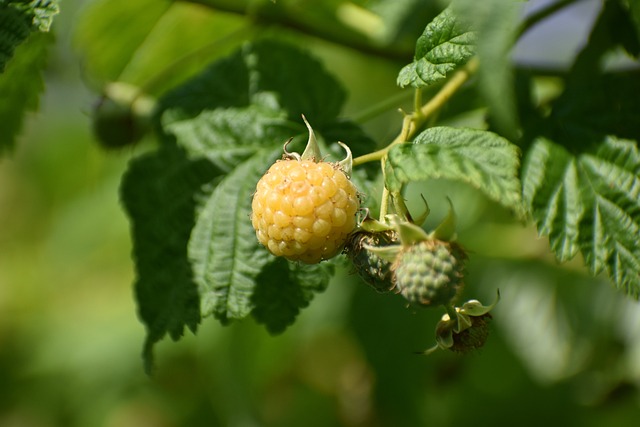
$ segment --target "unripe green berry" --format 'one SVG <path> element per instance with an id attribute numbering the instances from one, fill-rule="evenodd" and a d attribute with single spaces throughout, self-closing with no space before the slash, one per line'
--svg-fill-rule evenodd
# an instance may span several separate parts
<path id="1" fill-rule="evenodd" d="M 108 84 L 104 89 L 104 93 L 94 107 L 93 116 L 93 130 L 98 142 L 106 149 L 117 149 L 137 142 L 143 138 L 150 128 L 151 115 L 155 104 L 154 100 L 147 95 L 141 93 L 139 88 L 120 82 Z"/>
<path id="2" fill-rule="evenodd" d="M 410 304 L 425 307 L 432 307 L 451 304 L 462 288 L 466 255 L 460 246 L 455 243 L 429 239 L 415 244 L 404 249 L 398 256 L 392 267 L 396 284 L 398 290 Z"/>
<path id="3" fill-rule="evenodd" d="M 397 241 L 397 236 L 395 232 L 389 231 L 372 233 L 372 232 L 359 231 L 353 234 L 346 246 L 345 251 L 347 255 L 354 265 L 355 270 L 365 283 L 372 287 L 377 291 L 382 293 L 392 290 L 395 286 L 391 269 L 391 262 L 384 259 L 366 247 L 385 247 Z"/>

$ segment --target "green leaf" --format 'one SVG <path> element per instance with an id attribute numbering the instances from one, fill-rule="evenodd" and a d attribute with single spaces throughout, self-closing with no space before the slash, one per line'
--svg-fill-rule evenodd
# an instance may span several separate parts
<path id="1" fill-rule="evenodd" d="M 301 131 L 292 126 L 287 129 L 283 122 L 282 114 L 276 111 L 265 109 L 252 105 L 246 107 L 232 108 L 224 108 L 204 111 L 192 119 L 172 121 L 170 117 L 175 117 L 176 110 L 167 110 L 163 117 L 164 129 L 178 137 L 181 144 L 192 156 L 205 157 L 223 171 L 230 172 L 242 162 L 256 153 L 267 141 L 268 145 L 282 147 L 284 141 L 293 134 L 297 134 Z"/>
<path id="2" fill-rule="evenodd" d="M 606 272 L 616 287 L 637 299 L 640 293 L 640 253 L 637 248 L 637 236 L 640 220 L 638 189 L 639 160 L 637 142 L 640 138 L 640 102 L 631 94 L 640 90 L 638 71 L 611 73 L 602 71 L 602 62 L 604 55 L 620 45 L 634 51 L 633 26 L 619 1 L 612 0 L 606 2 L 591 32 L 588 42 L 577 57 L 566 79 L 564 92 L 551 104 L 552 110 L 546 117 L 526 128 L 526 133 L 532 135 L 530 147 L 526 154 L 523 172 L 524 198 L 534 217 L 540 234 L 549 236 L 551 247 L 560 261 L 566 261 L 580 253 L 593 274 Z"/>
<path id="3" fill-rule="evenodd" d="M 525 201 L 530 208 L 541 234 L 549 236 L 551 246 L 559 260 L 564 261 L 571 259 L 580 251 L 593 275 L 605 271 L 617 287 L 636 299 L 640 294 L 640 247 L 637 242 L 640 231 L 640 156 L 636 142 L 612 137 L 605 137 L 597 144 L 587 144 L 583 151 L 573 154 L 557 143 L 544 138 L 537 139 L 527 155 L 523 172 L 523 192 Z"/>
<path id="4" fill-rule="evenodd" d="M 54 38 L 44 33 L 49 31 L 53 18 L 58 12 L 57 1 L 44 0 L 24 1 L 1 0 L 0 5 L 0 95 L 0 115 L 3 119 L 3 123 L 0 127 L 0 155 L 13 147 L 14 141 L 22 126 L 24 114 L 29 111 L 36 111 L 39 105 L 39 95 L 45 87 L 41 73 L 46 64 L 48 46 Z"/>
<path id="5" fill-rule="evenodd" d="M 296 48 L 273 42 L 265 41 L 249 45 L 227 58 L 217 62 L 191 81 L 166 96 L 162 101 L 161 122 L 165 131 L 171 133 L 193 158 L 206 158 L 227 174 L 203 202 L 189 245 L 189 254 L 201 298 L 201 312 L 203 316 L 212 314 L 223 322 L 246 317 L 257 307 L 267 307 L 285 303 L 263 300 L 277 295 L 271 292 L 253 296 L 259 277 L 264 277 L 263 271 L 274 259 L 257 241 L 250 220 L 251 196 L 260 177 L 282 152 L 282 146 L 288 137 L 297 135 L 301 143 L 306 137 L 306 128 L 302 125 L 301 114 L 305 113 L 316 129 L 329 135 L 335 127 L 343 129 L 345 124 L 335 119 L 345 98 L 344 91 L 316 60 Z M 290 287 L 300 286 L 296 279 L 308 266 L 300 266 L 292 270 L 284 270 L 272 277 Z M 288 313 L 295 313 L 311 299 L 312 293 L 302 292 L 306 299 L 282 300 L 296 304 L 288 308 Z M 358 136 L 353 127 L 348 127 L 353 137 Z M 282 72 L 282 66 L 286 62 L 288 74 Z M 268 318 L 262 317 L 261 321 L 270 326 Z M 269 330 L 281 330 L 275 326 Z M 307 84 L 312 79 L 315 85 Z"/>
<path id="6" fill-rule="evenodd" d="M 24 15 L 29 17 L 30 23 L 32 25 L 33 31 L 48 32 L 52 24 L 54 18 L 59 12 L 58 0 L 7 0 L 2 3 L 12 6 L 21 11 Z"/>
<path id="7" fill-rule="evenodd" d="M 0 128 L 0 154 L 12 148 L 15 140 L 22 127 L 24 117 L 26 112 L 37 111 L 39 104 L 39 95 L 44 89 L 44 83 L 42 72 L 46 65 L 48 48 L 54 38 L 49 33 L 35 33 L 24 43 L 16 48 L 16 54 L 9 63 L 4 73 L 0 74 L 0 117 L 2 117 L 2 124 Z"/>
<path id="8" fill-rule="evenodd" d="M 429 23 L 421 36 L 417 39 L 414 61 L 402 69 L 398 75 L 397 84 L 401 87 L 412 86 L 416 88 L 425 87 L 446 79 L 449 73 L 467 62 L 475 53 L 476 34 L 458 20 L 450 8 L 447 8 Z"/>
<path id="9" fill-rule="evenodd" d="M 18 10 L 5 4 L 0 3 L 0 72 L 3 72 L 7 63 L 13 56 L 15 48 L 27 39 L 31 32 L 31 26 L 28 17 Z"/>
<path id="10" fill-rule="evenodd" d="M 426 130 L 419 134 L 412 143 L 407 143 L 395 146 L 389 152 L 385 170 L 386 184 L 390 191 L 399 191 L 407 182 L 439 178 L 443 178 L 465 182 L 480 190 L 489 198 L 512 210 L 522 216 L 521 188 L 519 178 L 520 153 L 518 148 L 505 139 L 491 132 L 471 129 L 458 129 L 447 127 L 434 127 Z"/>
<path id="11" fill-rule="evenodd" d="M 208 112 L 226 108 L 242 108 L 250 105 L 257 110 L 263 111 L 269 123 L 263 123 L 255 127 L 270 133 L 272 127 L 283 127 L 291 131 L 293 127 L 298 127 L 301 134 L 306 133 L 306 128 L 302 125 L 301 114 L 305 115 L 318 134 L 325 128 L 330 129 L 338 125 L 336 119 L 346 99 L 346 92 L 325 69 L 319 61 L 297 48 L 282 43 L 266 40 L 258 43 L 248 44 L 226 58 L 220 60 L 181 87 L 167 94 L 161 102 L 165 105 L 162 117 L 162 125 L 178 136 L 179 140 L 186 141 L 194 135 L 185 127 L 180 127 L 176 122 L 187 121 L 196 127 L 210 127 Z M 216 144 L 215 135 L 202 135 L 202 140 L 206 140 L 208 144 Z"/>
<path id="12" fill-rule="evenodd" d="M 252 298 L 257 278 L 266 264 L 273 259 L 264 248 L 256 243 L 255 233 L 250 220 L 251 200 L 257 182 L 267 168 L 281 153 L 278 148 L 274 154 L 260 149 L 249 159 L 238 166 L 217 185 L 200 212 L 189 243 L 189 257 L 194 269 L 194 279 L 198 285 L 201 302 L 201 316 L 213 314 L 224 323 L 234 319 L 241 319 L 249 315 L 254 307 Z M 282 280 L 281 275 L 274 275 Z"/>
<path id="13" fill-rule="evenodd" d="M 56 0 L 49 0 L 19 1 L 11 0 L 0 1 L 0 72 L 3 71 L 7 63 L 14 53 L 15 48 L 26 40 L 31 33 L 38 32 L 48 32 L 54 17 L 60 11 Z"/>
<path id="14" fill-rule="evenodd" d="M 299 310 L 310 303 L 314 293 L 325 288 L 329 280 L 330 262 L 322 266 L 295 264 L 272 256 L 258 242 L 250 220 L 251 198 L 258 180 L 275 160 L 282 155 L 283 143 L 290 137 L 295 137 L 294 144 L 301 148 L 308 135 L 300 114 L 308 118 L 328 152 L 334 148 L 334 138 L 344 131 L 361 153 L 368 139 L 356 125 L 336 118 L 345 98 L 345 91 L 315 58 L 296 48 L 272 41 L 248 44 L 228 57 L 214 63 L 200 74 L 164 96 L 159 102 L 155 120 L 163 137 L 160 152 L 140 161 L 153 164 L 145 167 L 134 161 L 123 186 L 123 198 L 133 222 L 134 239 L 150 241 L 136 244 L 142 249 L 152 245 L 157 252 L 171 253 L 182 272 L 164 272 L 163 264 L 154 277 L 149 270 L 137 296 L 141 311 L 149 314 L 141 316 L 149 329 L 147 358 L 153 344 L 168 330 L 175 338 L 185 324 L 193 328 L 200 316 L 213 315 L 223 323 L 252 315 L 272 332 L 280 332 L 293 321 Z M 168 303 L 186 289 L 196 294 L 186 306 L 176 308 Z M 164 226 L 178 221 L 178 214 L 183 217 L 163 242 L 158 241 Z M 151 264 L 150 255 L 139 254 L 136 258 L 139 272 Z M 157 217 L 163 225 L 146 227 L 146 217 Z M 192 176 L 191 167 L 203 167 L 209 174 Z M 179 190 L 186 178 L 191 186 Z M 134 209 L 139 203 L 139 198 L 145 201 L 144 207 Z M 154 262 L 163 262 L 159 253 Z M 146 233 L 135 231 L 141 227 Z M 171 164 L 171 155 L 177 164 Z"/>
<path id="15" fill-rule="evenodd" d="M 144 155 L 132 161 L 122 183 L 121 198 L 130 220 L 133 240 L 133 256 L 136 267 L 135 291 L 141 319 L 147 327 L 147 338 L 145 346 L 145 358 L 148 369 L 151 365 L 151 350 L 154 343 L 160 340 L 168 333 L 175 340 L 182 336 L 185 326 L 195 331 L 200 320 L 200 300 L 192 269 L 187 257 L 187 245 L 196 217 L 196 202 L 203 192 L 203 185 L 213 179 L 218 171 L 206 160 L 189 160 L 183 151 L 168 140 L 161 150 Z"/>
<path id="16" fill-rule="evenodd" d="M 277 258 L 262 269 L 261 273 L 256 279 L 256 285 L 251 299 L 256 303 L 251 315 L 259 322 L 264 324 L 269 332 L 273 334 L 280 333 L 293 323 L 301 308 L 306 307 L 312 299 L 315 293 L 324 291 L 333 272 L 333 264 L 326 263 L 310 266 L 306 266 L 296 263 L 291 263 L 281 258 Z M 286 275 L 282 281 L 283 271 Z"/>

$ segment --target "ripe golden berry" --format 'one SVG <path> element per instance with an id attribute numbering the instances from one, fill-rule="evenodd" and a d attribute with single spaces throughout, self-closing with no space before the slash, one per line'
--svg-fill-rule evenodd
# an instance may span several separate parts
<path id="1" fill-rule="evenodd" d="M 275 255 L 312 264 L 332 257 L 340 252 L 349 235 L 356 226 L 356 212 L 360 206 L 356 188 L 341 169 L 334 164 L 310 160 L 288 159 L 275 162 L 259 181 L 252 202 L 252 223 L 259 241 Z"/>

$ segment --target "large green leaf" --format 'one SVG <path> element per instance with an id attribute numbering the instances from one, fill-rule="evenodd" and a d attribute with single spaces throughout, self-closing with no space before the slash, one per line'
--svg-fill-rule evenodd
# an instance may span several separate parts
<path id="1" fill-rule="evenodd" d="M 0 72 L 4 71 L 6 64 L 13 56 L 15 48 L 21 44 L 29 35 L 31 31 L 31 27 L 28 18 L 24 17 L 22 13 L 14 8 L 11 8 L 0 2 Z"/>
<path id="2" fill-rule="evenodd" d="M 276 259 L 259 245 L 250 221 L 251 198 L 258 180 L 266 170 L 282 153 L 283 143 L 290 137 L 296 137 L 290 149 L 301 148 L 308 135 L 300 115 L 305 114 L 313 126 L 327 153 L 334 151 L 335 139 L 354 140 L 355 153 L 365 152 L 368 139 L 356 125 L 337 118 L 345 96 L 344 90 L 316 59 L 299 49 L 278 42 L 265 41 L 247 45 L 227 58 L 217 61 L 200 74 L 164 96 L 158 103 L 157 123 L 163 136 L 161 149 L 150 157 L 156 166 L 148 166 L 144 176 L 137 162 L 133 163 L 124 185 L 123 196 L 134 225 L 134 240 L 147 239 L 139 248 L 152 245 L 173 257 L 181 271 L 159 276 L 149 270 L 143 285 L 139 279 L 138 287 L 155 296 L 137 292 L 143 320 L 149 328 L 148 349 L 168 331 L 175 337 L 183 325 L 192 326 L 197 319 L 192 316 L 195 303 L 198 316 L 213 315 L 223 323 L 251 315 L 273 332 L 279 332 L 292 322 L 300 309 L 308 304 L 314 293 L 325 288 L 329 278 L 326 266 L 309 266 Z M 189 179 L 191 186 L 182 190 L 179 199 L 173 199 L 172 171 L 177 168 L 187 179 L 196 165 L 200 165 L 210 172 L 207 179 Z M 148 229 L 140 224 L 159 215 L 162 223 L 171 224 L 179 214 L 183 216 L 181 225 L 161 243 L 153 233 L 158 227 Z M 186 289 L 196 294 L 183 309 L 164 304 Z M 139 255 L 136 260 L 139 272 L 146 269 L 148 255 Z M 170 152 L 178 164 L 161 166 L 161 162 L 171 162 Z M 148 201 L 141 207 L 135 197 Z M 157 192 L 164 186 L 169 186 L 162 195 Z M 136 232 L 141 227 L 149 233 Z M 160 253 L 155 262 L 162 262 Z M 181 148 L 176 154 L 175 143 Z"/>
<path id="3" fill-rule="evenodd" d="M 606 136 L 595 149 L 572 153 L 559 144 L 544 138 L 537 139 L 527 155 L 523 175 L 523 192 L 541 234 L 549 236 L 551 247 L 561 261 L 570 260 L 580 251 L 586 263 L 594 275 L 605 270 L 616 286 L 635 298 L 640 295 L 640 247 L 637 242 L 640 231 L 640 156 L 636 142 Z"/>
<path id="4" fill-rule="evenodd" d="M 15 56 L 8 63 L 4 73 L 0 74 L 0 115 L 2 122 L 0 129 L 0 155 L 6 150 L 10 150 L 22 126 L 25 113 L 38 110 L 39 104 L 39 95 L 44 89 L 44 83 L 42 73 L 47 61 L 47 50 L 53 39 L 50 33 L 36 33 L 31 35 L 26 42 L 17 47 Z"/>
<path id="5" fill-rule="evenodd" d="M 542 119 L 531 124 L 525 131 L 530 145 L 525 155 L 523 174 L 523 191 L 525 200 L 542 235 L 548 235 L 551 246 L 559 260 L 566 261 L 581 253 L 592 274 L 606 272 L 616 287 L 637 299 L 640 294 L 640 253 L 637 240 L 640 227 L 640 160 L 637 143 L 640 138 L 640 103 L 638 97 L 629 95 L 640 90 L 638 71 L 618 72 L 603 72 L 601 65 L 604 55 L 621 45 L 631 51 L 637 51 L 637 36 L 633 34 L 633 26 L 619 1 L 612 0 L 605 3 L 586 43 L 565 79 L 565 88 L 561 95 L 551 103 L 551 111 Z"/>
<path id="6" fill-rule="evenodd" d="M 12 57 L 16 48 L 28 38 L 31 33 L 38 32 L 48 32 L 54 17 L 59 11 L 57 0 L 34 0 L 32 1 L 0 0 L 0 73 L 3 72 L 7 63 Z"/>
<path id="7" fill-rule="evenodd" d="M 398 75 L 397 82 L 400 87 L 411 86 L 418 88 L 425 87 L 446 79 L 449 73 L 465 63 L 475 54 L 476 34 L 469 27 L 458 20 L 450 8 L 447 8 L 430 22 L 426 27 L 423 33 L 417 40 L 414 61 L 402 69 Z"/>
<path id="8" fill-rule="evenodd" d="M 271 333 L 280 333 L 293 323 L 300 309 L 307 306 L 312 299 L 314 294 L 324 290 L 333 271 L 333 265 L 329 263 L 318 264 L 311 266 L 304 266 L 298 263 L 291 263 L 281 258 L 277 258 L 264 267 L 256 280 L 256 286 L 253 292 L 252 299 L 255 305 L 252 312 L 253 317 L 259 322 L 265 325 Z M 284 272 L 285 280 L 281 280 Z"/>
<path id="9" fill-rule="evenodd" d="M 472 129 L 458 129 L 446 127 L 433 127 L 419 134 L 412 143 L 399 144 L 389 151 L 385 172 L 387 187 L 392 191 L 399 191 L 407 182 L 439 178 L 443 178 L 465 182 L 481 190 L 486 196 L 521 215 L 523 214 L 520 182 L 518 176 L 520 161 L 520 152 L 518 148 L 505 139 L 491 132 Z"/>
<path id="10" fill-rule="evenodd" d="M 255 185 L 265 169 L 279 156 L 281 150 L 277 149 L 275 155 L 264 150 L 255 151 L 253 156 L 230 172 L 215 188 L 200 212 L 189 243 L 189 257 L 194 267 L 194 280 L 198 283 L 201 300 L 201 312 L 203 316 L 213 314 L 224 323 L 234 319 L 242 319 L 251 313 L 254 305 L 252 298 L 257 278 L 265 266 L 272 259 L 264 248 L 257 244 L 254 231 L 249 218 L 251 206 L 251 197 L 255 189 Z"/>
<path id="11" fill-rule="evenodd" d="M 252 107 L 252 119 L 239 113 L 233 122 L 238 124 L 236 133 L 240 136 L 248 125 L 251 132 L 244 132 L 245 137 L 254 136 L 258 138 L 274 133 L 274 129 L 285 128 L 291 133 L 296 127 L 299 133 L 307 132 L 301 120 L 301 114 L 305 115 L 316 131 L 320 133 L 339 125 L 337 117 L 346 98 L 346 92 L 324 68 L 320 61 L 291 46 L 270 40 L 247 45 L 225 58 L 218 61 L 184 85 L 166 95 L 162 100 L 162 125 L 191 147 L 195 144 L 211 147 L 218 145 L 220 135 L 211 130 L 216 126 L 210 114 L 234 114 L 221 109 Z M 264 115 L 254 127 L 250 123 Z M 200 143 L 192 142 L 193 137 Z M 196 152 L 201 152 L 201 148 L 196 148 Z"/>
<path id="12" fill-rule="evenodd" d="M 39 104 L 39 96 L 44 88 L 44 84 L 41 73 L 46 64 L 47 48 L 53 39 L 49 34 L 43 34 L 49 31 L 53 18 L 59 11 L 57 0 L 36 0 L 32 1 L 0 0 L 0 115 L 4 123 L 0 127 L 0 154 L 12 147 L 23 122 L 24 114 L 29 111 L 36 111 Z"/>
<path id="13" fill-rule="evenodd" d="M 133 256 L 136 267 L 135 291 L 141 319 L 147 326 L 147 338 L 145 346 L 145 360 L 150 368 L 152 345 L 168 334 L 176 340 L 183 334 L 185 325 L 195 332 L 200 319 L 200 299 L 197 286 L 193 279 L 193 272 L 187 256 L 187 245 L 196 217 L 197 198 L 203 193 L 203 185 L 213 179 L 218 171 L 206 160 L 189 160 L 183 150 L 168 141 L 161 150 L 144 155 L 132 161 L 122 183 L 120 196 L 130 218 L 133 241 Z"/>

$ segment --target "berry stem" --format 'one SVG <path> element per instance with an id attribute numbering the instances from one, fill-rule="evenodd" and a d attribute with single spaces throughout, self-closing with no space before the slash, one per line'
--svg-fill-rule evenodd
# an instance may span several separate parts
<path id="1" fill-rule="evenodd" d="M 388 212 L 389 199 L 390 195 L 390 194 L 386 186 L 383 186 L 382 194 L 381 207 L 380 205 L 379 221 L 386 224 L 385 219 L 385 218 Z"/>
<path id="2" fill-rule="evenodd" d="M 445 304 L 444 307 L 449 317 L 452 322 L 456 322 L 454 326 L 457 326 L 458 319 L 457 312 L 455 308 L 452 304 Z"/>
<path id="3" fill-rule="evenodd" d="M 414 108 L 415 112 L 419 115 L 421 114 L 422 102 L 422 89 L 418 88 L 414 90 Z"/>
<path id="4" fill-rule="evenodd" d="M 357 157 L 353 161 L 353 166 L 357 166 L 369 162 L 382 160 L 393 146 L 403 143 L 409 140 L 421 126 L 425 123 L 427 119 L 441 108 L 463 85 L 477 70 L 479 63 L 477 59 L 473 57 L 466 65 L 453 75 L 449 81 L 444 85 L 436 95 L 410 115 L 405 115 L 402 129 L 398 136 L 387 146 L 379 150 Z M 416 102 L 420 97 L 416 93 Z"/>
<path id="5" fill-rule="evenodd" d="M 430 116 L 441 108 L 463 85 L 477 70 L 479 65 L 479 62 L 477 58 L 472 58 L 468 63 L 451 77 L 451 78 L 432 99 L 420 108 L 420 114 L 418 115 L 419 123 L 416 123 L 416 128 L 419 128 Z"/>

